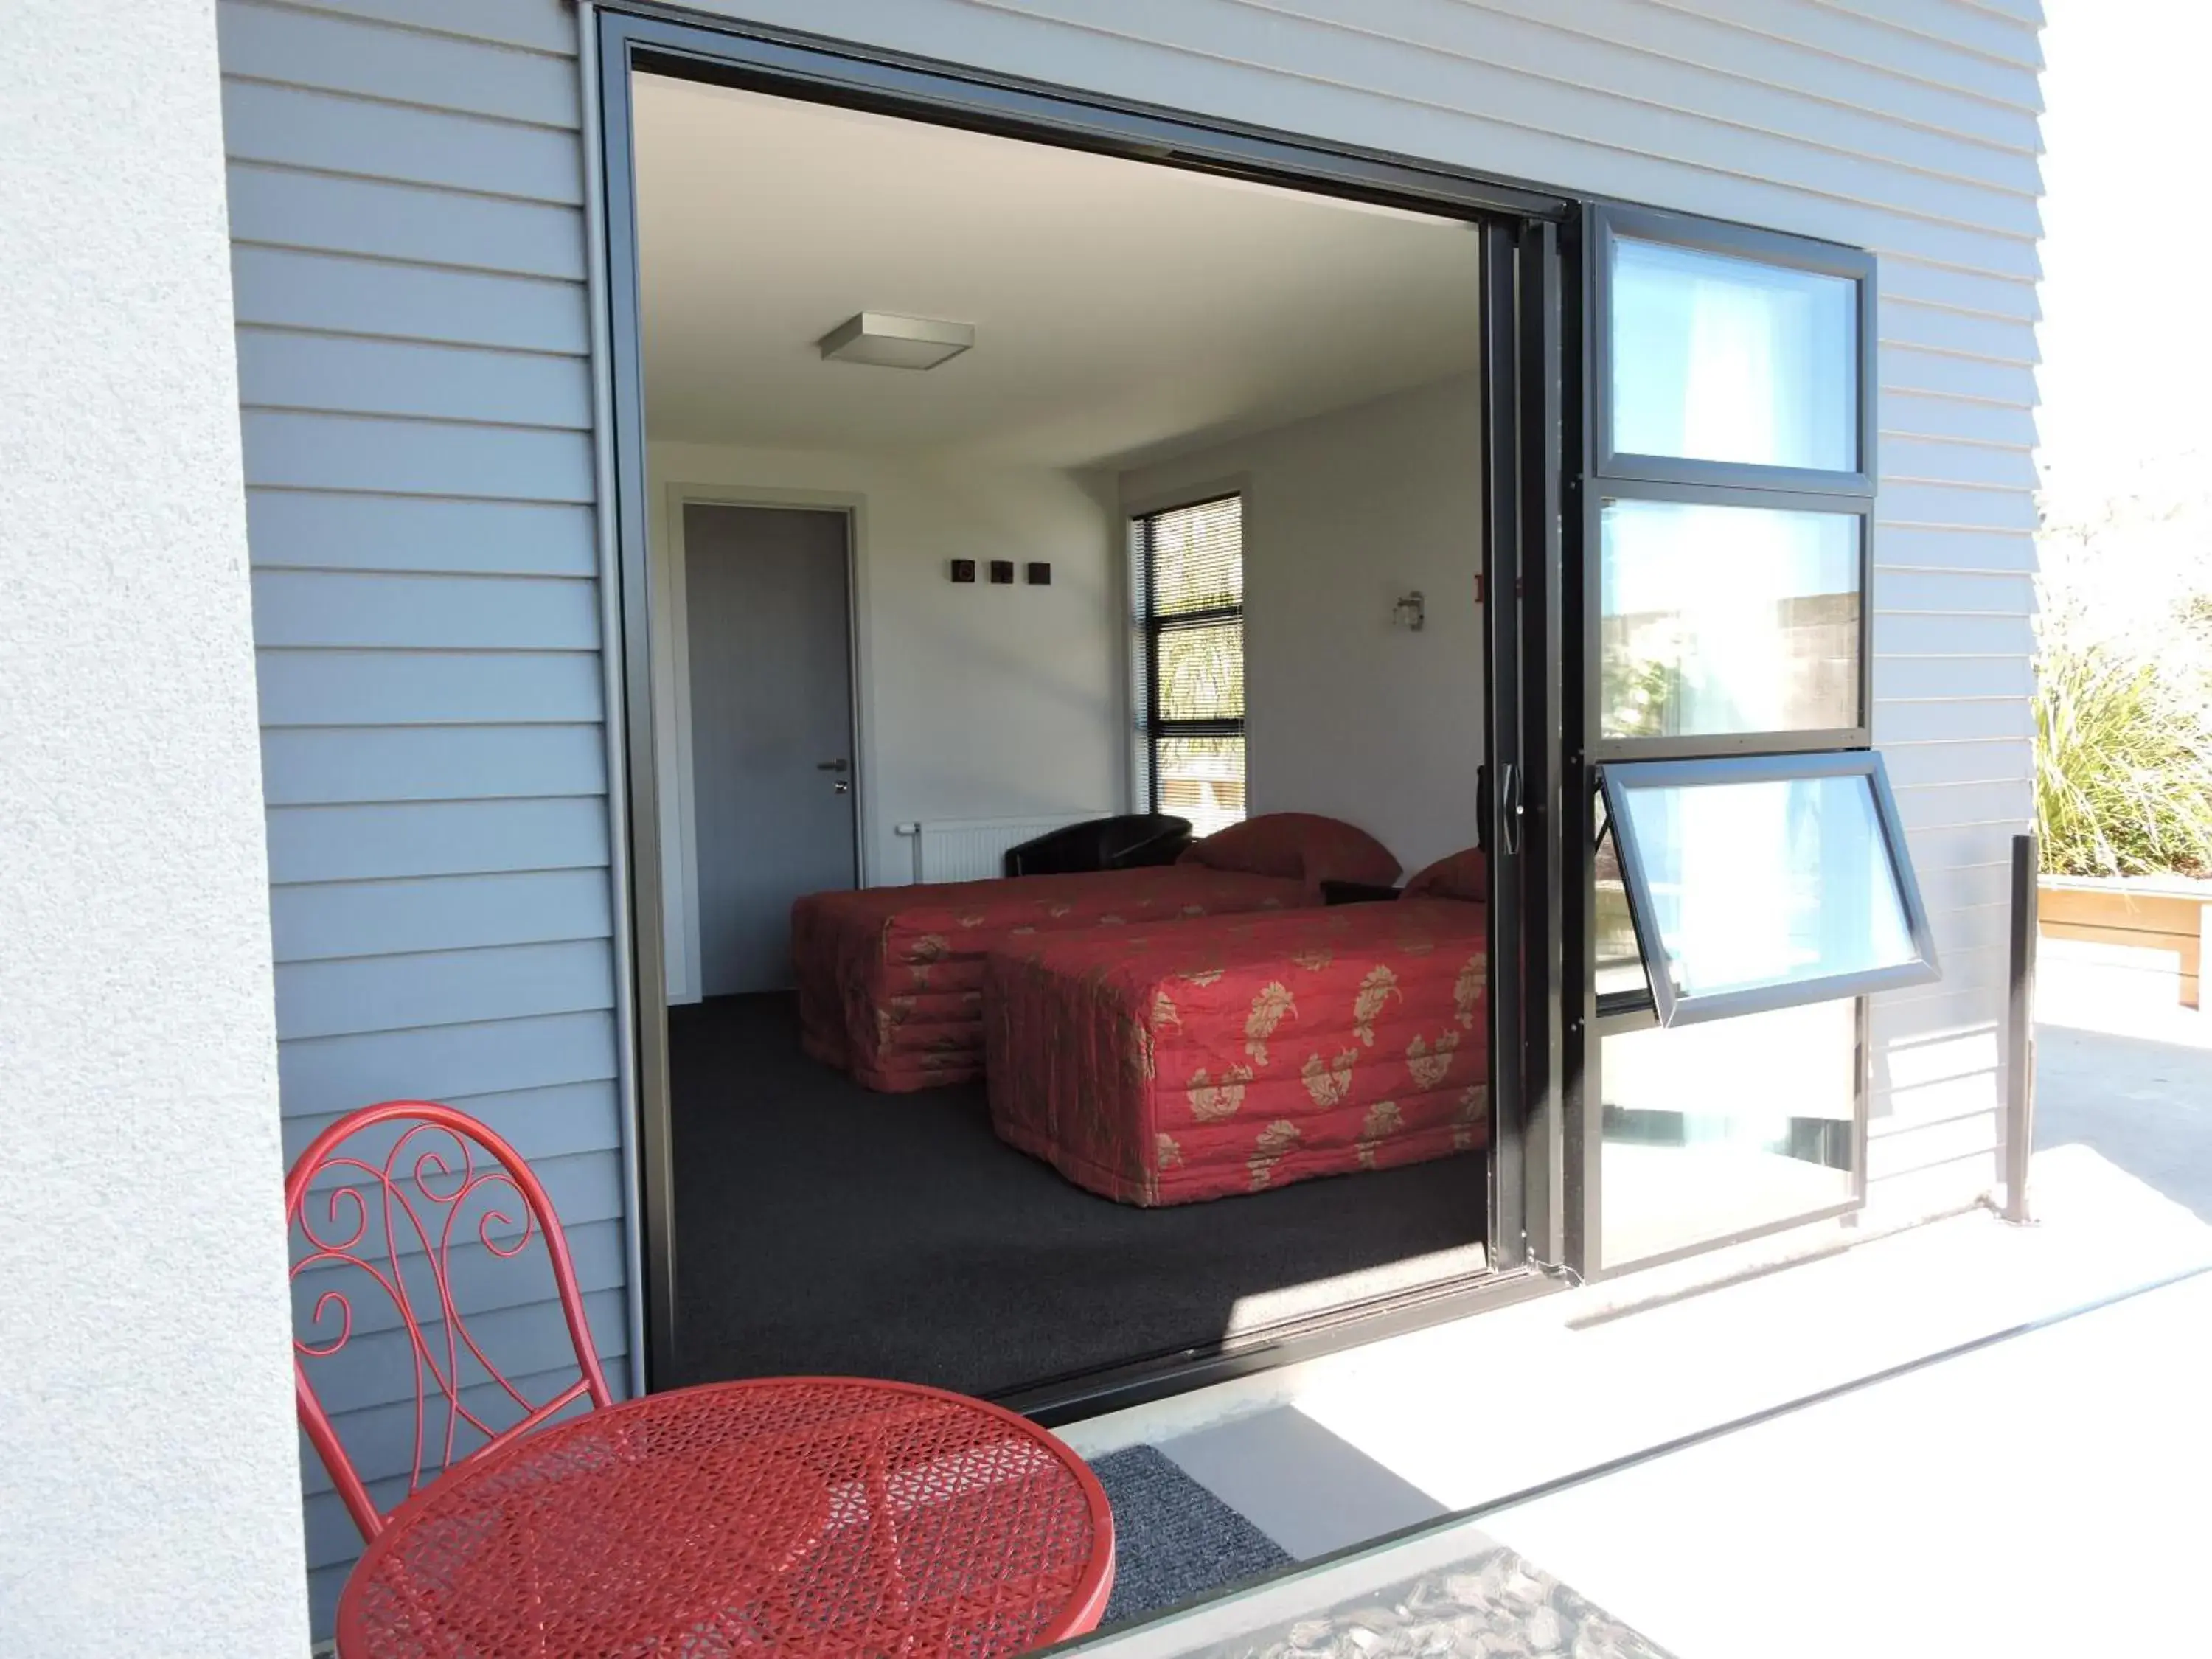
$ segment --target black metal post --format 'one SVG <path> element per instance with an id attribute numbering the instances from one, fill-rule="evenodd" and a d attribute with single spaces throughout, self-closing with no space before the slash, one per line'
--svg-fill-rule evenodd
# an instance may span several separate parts
<path id="1" fill-rule="evenodd" d="M 2033 1001 L 2038 934 L 2038 881 L 2039 855 L 2036 836 L 2029 833 L 2014 836 L 2012 845 L 2011 926 L 2007 1043 L 2008 1091 L 2004 1151 L 2005 1195 L 2002 1213 L 2006 1220 L 2023 1224 L 2030 1220 L 2027 1188 L 2033 1134 L 2034 1071 Z"/>

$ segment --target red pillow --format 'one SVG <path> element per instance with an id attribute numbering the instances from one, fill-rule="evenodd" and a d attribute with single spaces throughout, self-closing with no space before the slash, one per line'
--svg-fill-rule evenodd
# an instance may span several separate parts
<path id="1" fill-rule="evenodd" d="M 1487 902 L 1487 860 L 1481 848 L 1469 848 L 1437 860 L 1412 877 L 1401 895 L 1401 898 L 1427 897 L 1474 902 Z"/>
<path id="2" fill-rule="evenodd" d="M 1316 889 L 1324 879 L 1386 885 L 1395 883 L 1402 868 L 1398 860 L 1374 837 L 1348 823 L 1316 814 L 1279 812 L 1253 817 L 1194 843 L 1178 860 L 1225 871 L 1299 879 Z"/>

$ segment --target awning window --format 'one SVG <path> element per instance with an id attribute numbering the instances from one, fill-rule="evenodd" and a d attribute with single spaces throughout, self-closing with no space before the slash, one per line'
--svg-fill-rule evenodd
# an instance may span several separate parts
<path id="1" fill-rule="evenodd" d="M 1661 1024 L 1685 1024 L 1931 981 L 1937 976 L 1935 948 L 1881 757 L 1872 750 L 1817 754 L 1609 763 L 1601 775 L 1607 819 L 1639 953 Z"/>

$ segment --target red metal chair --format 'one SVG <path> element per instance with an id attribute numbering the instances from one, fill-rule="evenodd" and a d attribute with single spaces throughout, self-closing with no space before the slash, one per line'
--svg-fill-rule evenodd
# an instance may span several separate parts
<path id="1" fill-rule="evenodd" d="M 422 1487 L 426 1466 L 435 1474 L 531 1431 L 587 1396 L 595 1409 L 613 1403 L 594 1350 L 566 1239 L 547 1195 L 525 1160 L 497 1134 L 464 1113 L 435 1103 L 398 1100 L 361 1109 L 323 1132 L 297 1160 L 286 1182 L 287 1226 L 295 1231 L 293 1281 L 310 1274 L 314 1299 L 307 1334 L 295 1338 L 299 1419 L 364 1539 L 374 1539 L 386 1522 L 341 1443 L 309 1377 L 308 1362 L 337 1354 L 355 1339 L 353 1295 L 374 1289 L 395 1309 L 411 1361 L 415 1420 L 408 1496 Z M 482 1247 L 492 1259 L 513 1261 L 541 1236 L 580 1373 L 577 1382 L 536 1404 L 486 1357 L 453 1295 L 455 1251 Z M 366 1152 L 344 1150 L 357 1137 L 371 1147 Z M 336 1336 L 317 1336 L 335 1317 Z M 489 1420 L 520 1414 L 495 1429 Z M 432 1422 L 442 1407 L 442 1435 Z"/>

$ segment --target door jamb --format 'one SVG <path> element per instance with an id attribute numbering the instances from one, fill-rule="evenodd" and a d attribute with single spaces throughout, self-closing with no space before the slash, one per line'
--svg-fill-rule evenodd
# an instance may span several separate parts
<path id="1" fill-rule="evenodd" d="M 665 533 L 660 543 L 664 603 L 659 611 L 669 653 L 670 753 L 676 770 L 678 866 L 684 897 L 685 959 L 691 971 L 696 1000 L 700 947 L 695 805 L 691 797 L 692 764 L 688 633 L 688 581 L 683 511 L 690 505 L 745 507 L 837 514 L 845 520 L 846 617 L 855 887 L 869 886 L 875 873 L 872 854 L 872 720 L 869 718 L 866 503 L 861 494 L 775 487 L 671 481 L 660 490 Z"/>
<path id="2" fill-rule="evenodd" d="M 651 665 L 651 550 L 647 521 L 640 293 L 635 220 L 631 76 L 637 68 L 1027 140 L 1462 218 L 1478 228 L 1502 219 L 1550 226 L 1569 220 L 1577 209 L 1569 198 L 1446 164 L 1241 124 L 817 37 L 750 25 L 678 22 L 654 9 L 599 7 L 594 49 L 599 154 L 592 158 L 603 198 L 614 483 L 611 495 L 620 588 L 629 806 L 626 823 L 637 1060 L 633 1072 L 644 1275 L 634 1292 L 643 1304 L 647 1386 L 667 1386 L 677 1360 L 673 1167 L 669 1119 L 663 907 Z M 1551 888 L 1546 913 L 1557 915 L 1558 862 L 1534 860 Z M 1526 1000 L 1556 1006 L 1560 988 L 1554 980 Z M 1557 823 L 1540 800 L 1540 822 Z"/>

